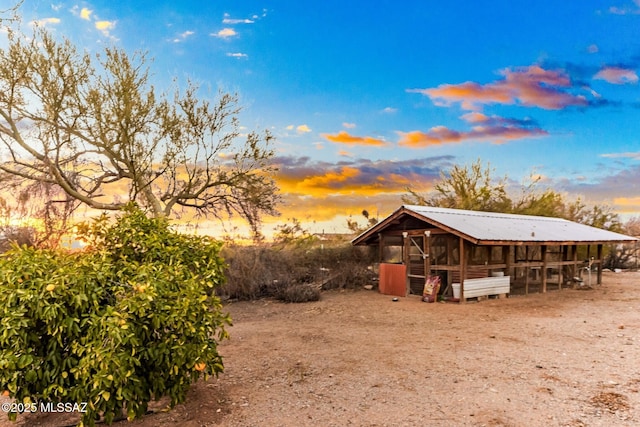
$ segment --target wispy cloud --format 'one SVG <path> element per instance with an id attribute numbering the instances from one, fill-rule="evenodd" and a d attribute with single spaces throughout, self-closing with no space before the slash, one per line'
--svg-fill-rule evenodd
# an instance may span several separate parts
<path id="1" fill-rule="evenodd" d="M 231 18 L 230 14 L 226 13 L 225 12 L 222 22 L 225 24 L 231 25 L 240 24 L 251 24 L 255 23 L 255 16 L 254 19 L 239 19 Z"/>
<path id="2" fill-rule="evenodd" d="M 575 194 L 584 194 L 595 200 L 610 200 L 617 199 L 616 204 L 622 204 L 623 199 L 629 200 L 630 198 L 637 199 L 638 197 L 637 192 L 630 192 L 629 188 L 629 183 L 640 182 L 640 165 L 636 164 L 632 166 L 618 170 L 612 170 L 599 176 L 587 180 L 579 181 L 571 178 L 557 179 L 552 187 Z M 639 210 L 635 209 L 636 213 Z"/>
<path id="3" fill-rule="evenodd" d="M 359 136 L 354 136 L 350 134 L 346 131 L 341 131 L 334 135 L 328 134 L 322 134 L 323 137 L 331 142 L 349 145 L 381 146 L 387 145 L 387 142 L 381 139 L 368 136 L 363 137 Z"/>
<path id="4" fill-rule="evenodd" d="M 382 113 L 387 114 L 393 114 L 397 112 L 398 110 L 397 108 L 387 107 L 385 107 L 382 111 Z"/>
<path id="5" fill-rule="evenodd" d="M 33 21 L 30 22 L 30 25 L 35 26 L 43 27 L 49 25 L 53 25 L 58 24 L 62 21 L 59 18 L 51 17 L 47 18 L 44 18 L 39 20 Z"/>
<path id="6" fill-rule="evenodd" d="M 175 43 L 180 43 L 185 41 L 190 37 L 196 33 L 193 31 L 189 31 L 189 30 L 180 34 L 175 38 L 172 41 Z"/>
<path id="7" fill-rule="evenodd" d="M 237 33 L 234 29 L 230 28 L 225 28 L 215 33 L 211 33 L 210 35 L 214 37 L 222 38 L 223 39 L 227 39 L 233 37 L 237 35 Z"/>
<path id="8" fill-rule="evenodd" d="M 398 145 L 409 148 L 422 148 L 430 146 L 465 142 L 474 140 L 478 141 L 489 140 L 494 143 L 502 143 L 515 140 L 547 136 L 548 132 L 540 128 L 532 121 L 527 119 L 523 120 L 504 118 L 496 116 L 490 117 L 478 112 L 471 112 L 460 117 L 467 122 L 474 125 L 470 131 L 457 131 L 444 126 L 433 127 L 426 132 L 419 131 L 405 132 L 398 132 L 400 139 Z"/>
<path id="9" fill-rule="evenodd" d="M 638 74 L 633 70 L 628 68 L 611 66 L 602 68 L 594 77 L 594 79 L 601 79 L 613 84 L 620 84 L 637 83 L 639 79 Z"/>
<path id="10" fill-rule="evenodd" d="M 606 153 L 601 155 L 600 157 L 609 158 L 625 158 L 635 160 L 640 160 L 640 152 L 624 152 L 622 153 Z"/>
<path id="11" fill-rule="evenodd" d="M 354 123 L 351 123 L 345 122 L 341 124 L 343 125 L 342 126 L 347 129 L 353 129 L 357 127 L 358 126 Z"/>
<path id="12" fill-rule="evenodd" d="M 633 0 L 633 4 L 629 4 L 620 6 L 612 6 L 608 9 L 609 13 L 617 15 L 626 15 L 633 14 L 631 15 L 640 14 L 640 0 Z"/>
<path id="13" fill-rule="evenodd" d="M 539 66 L 535 65 L 527 67 L 521 67 L 513 69 L 508 68 L 500 71 L 503 78 L 488 84 L 481 84 L 474 82 L 467 82 L 459 84 L 443 84 L 436 88 L 420 89 L 409 89 L 407 92 L 420 93 L 429 97 L 436 104 L 442 106 L 449 106 L 458 102 L 464 110 L 479 110 L 483 105 L 496 104 L 512 105 L 516 104 L 529 107 L 537 107 L 550 110 L 557 110 L 572 106 L 586 106 L 590 103 L 584 95 L 575 95 L 569 92 L 572 87 L 572 83 L 568 75 L 558 70 L 546 70 Z"/>
<path id="14" fill-rule="evenodd" d="M 238 52 L 229 52 L 225 54 L 227 55 L 225 56 L 237 58 L 239 59 L 246 58 L 249 56 L 247 54 Z"/>

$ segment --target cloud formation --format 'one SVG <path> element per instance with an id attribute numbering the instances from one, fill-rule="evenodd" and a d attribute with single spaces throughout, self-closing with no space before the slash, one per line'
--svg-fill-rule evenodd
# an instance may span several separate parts
<path id="1" fill-rule="evenodd" d="M 108 36 L 110 35 L 110 30 L 112 30 L 115 28 L 116 24 L 114 21 L 110 21 L 103 20 L 99 21 L 95 21 L 95 28 L 103 33 L 103 35 Z"/>
<path id="2" fill-rule="evenodd" d="M 567 178 L 557 180 L 553 187 L 575 194 L 582 194 L 586 195 L 588 199 L 608 202 L 614 200 L 616 205 L 623 204 L 622 200 L 636 199 L 640 197 L 640 190 L 629 186 L 629 183 L 633 183 L 640 182 L 640 165 L 635 164 L 631 166 L 616 170 L 606 171 L 601 177 L 593 177 L 583 181 Z M 635 208 L 635 213 L 639 210 Z"/>
<path id="3" fill-rule="evenodd" d="M 288 125 L 285 129 L 290 131 L 295 129 L 298 134 L 302 134 L 312 132 L 312 129 L 306 124 L 296 126 L 294 125 Z"/>
<path id="4" fill-rule="evenodd" d="M 601 155 L 600 157 L 609 158 L 623 158 L 635 160 L 640 160 L 640 152 L 623 152 L 621 153 L 606 153 Z"/>
<path id="5" fill-rule="evenodd" d="M 283 156 L 273 159 L 279 170 L 277 180 L 283 200 L 281 212 L 285 217 L 312 218 L 314 222 L 332 221 L 326 225 L 333 228 L 339 225 L 336 220 L 351 214 L 359 215 L 364 208 L 372 213 L 381 212 L 385 215 L 396 209 L 401 202 L 401 196 L 406 194 L 409 186 L 419 192 L 428 192 L 432 187 L 435 180 L 439 179 L 441 170 L 450 168 L 454 160 L 453 156 L 443 156 L 397 161 L 386 160 L 376 161 L 365 159 L 350 159 L 343 157 L 341 161 L 333 163 L 312 160 L 308 157 Z"/>
<path id="6" fill-rule="evenodd" d="M 229 57 L 240 58 L 247 58 L 248 56 L 247 54 L 239 52 L 229 52 L 225 55 Z"/>
<path id="7" fill-rule="evenodd" d="M 502 143 L 514 140 L 547 136 L 548 132 L 538 127 L 535 122 L 528 119 L 523 120 L 490 116 L 477 112 L 466 113 L 460 118 L 473 125 L 470 131 L 458 131 L 442 126 L 436 126 L 427 131 L 398 132 L 400 139 L 398 145 L 409 148 L 422 148 L 430 146 L 464 142 L 474 140 L 490 140 L 495 143 Z"/>
<path id="8" fill-rule="evenodd" d="M 175 38 L 173 40 L 174 43 L 180 43 L 184 41 L 191 36 L 195 34 L 193 31 L 186 31 L 180 34 Z"/>
<path id="9" fill-rule="evenodd" d="M 296 157 L 284 156 L 275 158 L 274 162 L 279 168 L 277 180 L 283 194 L 294 195 L 301 197 L 313 197 L 315 201 L 342 196 L 352 197 L 355 193 L 360 197 L 369 197 L 384 194 L 405 194 L 407 186 L 424 188 L 429 186 L 435 180 L 439 178 L 441 169 L 450 167 L 453 157 L 445 156 L 399 161 L 384 160 L 376 162 L 364 159 L 348 160 L 335 163 L 321 162 L 313 162 L 307 157 Z"/>
<path id="10" fill-rule="evenodd" d="M 594 77 L 594 79 L 599 79 L 604 80 L 612 84 L 622 84 L 637 83 L 639 79 L 637 73 L 633 70 L 628 68 L 611 66 L 602 68 Z"/>
<path id="11" fill-rule="evenodd" d="M 436 105 L 447 106 L 458 103 L 466 110 L 480 110 L 483 105 L 498 104 L 537 107 L 549 110 L 558 110 L 572 106 L 587 106 L 589 102 L 584 95 L 576 95 L 570 92 L 572 88 L 572 83 L 568 75 L 558 70 L 547 70 L 537 65 L 527 67 L 509 68 L 499 71 L 503 78 L 491 83 L 483 85 L 475 82 L 467 82 L 459 84 L 443 84 L 436 88 L 420 89 L 409 89 L 407 92 L 420 93 L 429 97 Z"/>
<path id="12" fill-rule="evenodd" d="M 336 143 L 350 145 L 380 146 L 384 146 L 387 145 L 387 142 L 381 139 L 367 136 L 363 137 L 359 136 L 354 136 L 350 134 L 346 131 L 341 131 L 334 135 L 328 134 L 322 134 L 323 137 L 329 141 Z"/>
<path id="13" fill-rule="evenodd" d="M 634 6 L 612 6 L 608 9 L 610 14 L 621 15 L 633 15 L 640 14 L 640 0 L 633 0 Z"/>
<path id="14" fill-rule="evenodd" d="M 91 15 L 93 11 L 85 7 L 86 8 L 82 8 L 79 15 L 81 19 L 88 20 L 90 20 L 91 19 Z"/>
<path id="15" fill-rule="evenodd" d="M 225 24 L 231 25 L 242 24 L 251 24 L 255 23 L 255 19 L 256 17 L 254 15 L 254 19 L 235 19 L 230 17 L 230 14 L 226 13 L 225 12 L 222 22 Z"/>
<path id="16" fill-rule="evenodd" d="M 29 25 L 39 27 L 44 27 L 51 24 L 52 25 L 58 24 L 62 21 L 59 18 L 51 17 L 47 18 L 45 18 L 33 21 L 30 22 Z"/>
<path id="17" fill-rule="evenodd" d="M 212 33 L 209 35 L 216 37 L 224 39 L 227 39 L 233 37 L 237 35 L 237 33 L 234 29 L 230 28 L 224 28 L 216 33 Z"/>

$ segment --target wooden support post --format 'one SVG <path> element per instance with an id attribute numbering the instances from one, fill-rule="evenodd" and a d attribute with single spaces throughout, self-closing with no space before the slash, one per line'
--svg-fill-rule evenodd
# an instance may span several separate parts
<path id="1" fill-rule="evenodd" d="M 578 263 L 577 259 L 578 255 L 577 246 L 576 244 L 572 245 L 573 269 L 572 274 L 572 278 L 577 276 L 578 274 L 578 269 L 577 265 Z"/>
<path id="2" fill-rule="evenodd" d="M 564 276 L 565 264 L 563 263 L 559 268 L 559 273 L 558 282 L 559 290 L 562 290 L 563 280 L 564 282 Z M 568 246 L 566 245 L 562 245 L 561 248 L 562 250 L 561 261 L 566 261 L 568 257 Z"/>
<path id="3" fill-rule="evenodd" d="M 600 285 L 602 284 L 602 273 L 603 267 L 602 269 L 603 263 L 603 246 L 602 244 L 598 244 L 597 249 L 597 259 L 599 260 L 598 267 L 597 280 L 597 284 Z"/>
<path id="4" fill-rule="evenodd" d="M 541 275 L 542 283 L 542 293 L 546 293 L 547 289 L 547 247 L 546 245 L 542 245 L 541 249 L 541 253 L 542 263 L 543 263 Z"/>
<path id="5" fill-rule="evenodd" d="M 530 278 L 531 271 L 530 267 L 526 266 L 525 268 L 524 266 L 525 274 L 525 295 L 528 295 L 529 291 L 529 276 Z M 529 260 L 529 247 L 525 245 L 525 263 L 528 264 Z"/>
<path id="6" fill-rule="evenodd" d="M 453 241 L 452 236 L 446 236 L 446 250 L 447 266 L 449 266 L 453 265 Z M 447 285 L 448 287 L 452 285 L 453 281 L 453 271 L 451 270 L 447 270 Z"/>
<path id="7" fill-rule="evenodd" d="M 384 251 L 385 239 L 383 234 L 382 233 L 378 233 L 379 247 L 379 263 L 382 263 L 384 260 Z"/>
<path id="8" fill-rule="evenodd" d="M 409 277 L 410 271 L 410 238 L 407 231 L 402 233 L 403 239 L 403 262 L 406 268 L 405 285 L 406 285 L 405 296 L 410 295 L 410 281 Z"/>
<path id="9" fill-rule="evenodd" d="M 511 252 L 512 246 L 504 246 L 502 247 L 503 255 L 503 262 L 505 265 L 505 275 L 513 277 L 514 276 L 511 272 L 512 255 Z"/>
<path id="10" fill-rule="evenodd" d="M 465 247 L 464 240 L 461 236 L 459 239 L 459 257 L 460 287 L 460 302 L 465 302 L 464 291 L 464 283 L 466 266 Z"/>
<path id="11" fill-rule="evenodd" d="M 430 254 L 431 242 L 430 237 L 431 233 L 428 229 L 424 232 L 423 249 L 423 258 L 425 274 L 425 281 L 431 274 L 431 267 Z"/>

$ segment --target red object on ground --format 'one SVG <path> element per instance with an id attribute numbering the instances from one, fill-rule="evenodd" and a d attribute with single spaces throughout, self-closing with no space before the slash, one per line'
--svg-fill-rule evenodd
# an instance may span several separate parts
<path id="1" fill-rule="evenodd" d="M 381 263 L 379 271 L 379 292 L 385 295 L 389 295 L 405 297 L 407 293 L 406 284 L 406 266 L 401 264 L 387 264 Z"/>

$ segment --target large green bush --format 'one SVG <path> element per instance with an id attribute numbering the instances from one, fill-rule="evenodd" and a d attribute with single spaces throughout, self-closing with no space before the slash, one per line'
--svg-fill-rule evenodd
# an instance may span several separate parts
<path id="1" fill-rule="evenodd" d="M 191 383 L 201 377 L 222 372 L 223 364 L 217 349 L 218 342 L 228 336 L 224 326 L 231 324 L 213 290 L 224 282 L 223 262 L 219 255 L 220 245 L 210 239 L 174 233 L 165 219 L 150 219 L 132 206 L 113 224 L 105 216 L 79 229 L 89 244 L 85 251 L 73 254 L 60 251 L 15 247 L 0 258 L 0 316 L 3 322 L 0 337 L 0 390 L 6 390 L 16 402 L 88 403 L 80 425 L 93 425 L 101 415 L 108 424 L 122 414 L 132 419 L 145 414 L 149 400 L 170 396 L 172 405 L 182 402 Z"/>

